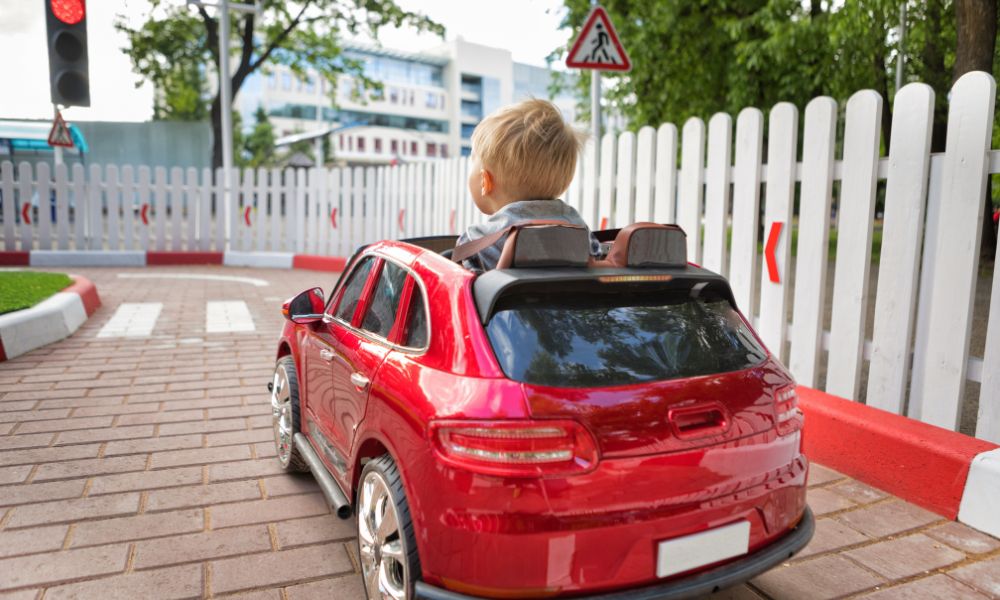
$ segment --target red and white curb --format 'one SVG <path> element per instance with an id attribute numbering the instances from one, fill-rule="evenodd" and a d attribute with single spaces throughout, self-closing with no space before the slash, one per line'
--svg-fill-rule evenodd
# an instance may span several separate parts
<path id="1" fill-rule="evenodd" d="M 74 333 L 101 305 L 97 290 L 93 283 L 81 276 L 71 275 L 75 283 L 31 308 L 0 315 L 0 361 L 11 359 L 43 346 L 63 339 Z"/>
<path id="2" fill-rule="evenodd" d="M 996 500 L 1000 497 L 1000 447 L 996 444 L 834 396 L 801 385 L 797 390 L 806 421 L 803 442 L 805 453 L 810 459 L 953 520 L 957 520 L 988 534 L 1000 537 L 1000 511 Z"/>
<path id="3" fill-rule="evenodd" d="M 35 250 L 31 251 L 0 251 L 0 266 L 71 267 L 131 267 L 185 265 L 219 265 L 243 267 L 289 269 L 293 268 L 326 271 L 342 271 L 346 263 L 346 258 L 281 252 L 247 252 L 235 251 L 223 252 L 147 251 L 71 251 Z"/>

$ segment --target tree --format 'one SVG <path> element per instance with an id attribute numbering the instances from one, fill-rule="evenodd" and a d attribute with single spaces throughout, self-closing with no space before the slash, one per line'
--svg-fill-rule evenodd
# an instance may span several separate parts
<path id="1" fill-rule="evenodd" d="M 265 167 L 273 165 L 275 157 L 275 136 L 273 127 L 269 120 L 265 110 L 259 106 L 255 113 L 255 122 L 253 130 L 247 138 L 244 147 L 248 157 L 248 165 L 254 167 Z"/>
<path id="2" fill-rule="evenodd" d="M 339 42 L 341 33 L 356 34 L 365 31 L 373 35 L 383 26 L 411 25 L 420 30 L 443 34 L 443 27 L 419 14 L 403 10 L 392 0 L 259 0 L 260 14 L 231 14 L 232 54 L 229 58 L 235 65 L 231 78 L 232 96 L 236 95 L 249 76 L 276 64 L 284 65 L 303 78 L 310 69 L 323 78 L 334 80 L 342 72 L 356 77 L 366 89 L 379 88 L 380 84 L 364 76 L 362 63 L 342 56 Z M 220 166 L 222 161 L 221 122 L 221 103 L 217 91 L 208 96 L 202 92 L 208 65 L 215 74 L 219 73 L 219 20 L 203 6 L 194 7 L 172 0 L 149 0 L 151 7 L 147 20 L 135 28 L 120 19 L 115 26 L 127 35 L 129 42 L 124 51 L 131 59 L 135 71 L 152 82 L 161 93 L 165 104 L 161 114 L 197 116 L 201 113 L 192 98 L 201 98 L 200 108 L 208 107 L 213 129 L 212 166 Z M 192 73 L 200 74 L 198 81 L 192 81 Z"/>

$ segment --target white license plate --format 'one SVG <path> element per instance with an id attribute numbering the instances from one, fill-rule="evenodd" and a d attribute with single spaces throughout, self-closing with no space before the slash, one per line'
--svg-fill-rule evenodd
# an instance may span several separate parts
<path id="1" fill-rule="evenodd" d="M 749 546 L 750 526 L 749 521 L 741 521 L 733 524 L 658 543 L 657 568 L 657 577 L 665 577 L 731 558 L 748 553 Z"/>

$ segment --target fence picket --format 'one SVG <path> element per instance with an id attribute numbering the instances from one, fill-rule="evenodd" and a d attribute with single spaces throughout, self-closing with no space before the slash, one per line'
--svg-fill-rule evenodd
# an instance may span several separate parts
<path id="1" fill-rule="evenodd" d="M 670 123 L 664 123 L 658 128 L 656 139 L 655 174 L 653 220 L 659 223 L 676 223 L 677 149 L 677 127 Z"/>
<path id="2" fill-rule="evenodd" d="M 4 236 L 4 247 L 5 251 L 14 251 L 16 247 L 15 224 L 18 217 L 15 206 L 14 187 L 14 173 L 13 164 L 9 161 L 3 161 L 0 165 L 0 201 L 2 201 L 2 206 L 4 218 L 3 226 Z"/>
<path id="3" fill-rule="evenodd" d="M 600 170 L 598 186 L 598 199 L 596 229 L 606 229 L 614 215 L 615 170 L 617 161 L 616 152 L 617 146 L 614 134 L 606 133 L 601 140 L 600 161 Z"/>
<path id="4" fill-rule="evenodd" d="M 140 213 L 139 234 L 140 250 L 146 251 L 150 249 L 150 233 L 149 220 L 152 216 L 151 213 L 151 172 L 148 166 L 143 165 L 138 168 L 138 185 L 137 189 L 138 199 L 140 203 Z"/>
<path id="5" fill-rule="evenodd" d="M 231 240 L 231 236 L 227 236 L 227 232 L 226 228 L 227 224 L 226 216 L 228 212 L 226 208 L 227 197 L 226 182 L 226 176 L 223 168 L 219 167 L 214 172 L 214 179 L 212 180 L 214 195 L 214 222 L 215 250 L 219 252 L 224 252 L 230 249 Z"/>
<path id="6" fill-rule="evenodd" d="M 837 350 L 829 353 L 826 388 L 829 393 L 853 400 L 857 398 L 862 372 L 863 346 L 866 334 L 867 301 L 878 165 L 882 98 L 874 91 L 866 90 L 853 94 L 846 105 L 844 144 L 844 170 L 838 207 L 838 237 L 835 270 L 830 345 Z"/>
<path id="7" fill-rule="evenodd" d="M 182 248 L 182 218 L 184 211 L 184 191 L 183 170 L 178 167 L 172 167 L 169 172 L 169 198 L 168 211 L 171 225 L 170 232 L 170 247 L 172 251 L 180 251 Z"/>
<path id="8" fill-rule="evenodd" d="M 740 112 L 737 119 L 734 151 L 735 161 L 733 176 L 733 193 L 731 253 L 729 279 L 737 304 L 751 320 L 756 313 L 757 285 L 757 239 L 758 235 L 764 114 L 756 108 L 746 108 Z"/>
<path id="9" fill-rule="evenodd" d="M 197 180 L 197 172 L 193 184 L 197 186 L 197 213 L 198 217 L 197 234 L 191 241 L 191 248 L 196 248 L 203 252 L 209 251 L 211 242 L 212 210 L 212 177 L 210 168 L 202 168 L 200 186 Z"/>
<path id="10" fill-rule="evenodd" d="M 597 213 L 598 199 L 598 187 L 597 142 L 589 139 L 584 149 L 584 172 L 581 193 L 581 215 L 583 219 L 592 230 L 598 229 Z"/>
<path id="11" fill-rule="evenodd" d="M 197 169 L 190 167 L 183 171 L 183 201 L 181 205 L 181 215 L 183 223 L 182 242 L 185 251 L 194 251 L 198 249 L 197 242 L 197 226 L 199 211 L 199 191 Z"/>
<path id="12" fill-rule="evenodd" d="M 40 250 L 52 250 L 51 228 L 52 222 L 51 181 L 49 165 L 45 163 L 39 163 L 36 168 L 36 193 L 32 200 L 38 199 L 34 203 L 37 209 L 36 215 L 39 243 Z"/>
<path id="13" fill-rule="evenodd" d="M 616 172 L 614 210 L 610 226 L 619 228 L 624 227 L 634 222 L 635 208 L 634 184 L 636 167 L 635 162 L 635 155 L 636 137 L 634 133 L 627 131 L 620 134 L 618 141 L 616 161 Z"/>
<path id="14" fill-rule="evenodd" d="M 798 122 L 798 112 L 796 107 L 789 103 L 779 103 L 771 109 L 769 121 L 767 157 L 767 178 L 765 196 L 764 235 L 767 241 L 772 231 L 778 231 L 775 252 L 777 282 L 771 279 L 765 255 L 761 270 L 760 311 L 758 331 L 765 344 L 774 355 L 784 361 L 787 324 L 787 309 L 790 292 L 788 279 L 790 273 L 792 222 L 793 218 Z"/>
<path id="15" fill-rule="evenodd" d="M 120 177 L 122 192 L 122 216 L 123 250 L 135 250 L 135 218 L 138 207 L 136 200 L 134 170 L 131 165 L 124 165 L 120 172 Z"/>
<path id="16" fill-rule="evenodd" d="M 685 123 L 682 132 L 682 151 L 677 202 L 677 223 L 686 231 L 688 259 L 696 263 L 701 263 L 701 224 L 703 196 L 705 144 L 705 126 L 703 120 L 693 117 Z"/>
<path id="17" fill-rule="evenodd" d="M 69 246 L 69 192 L 67 178 L 67 166 L 64 164 L 57 164 L 54 170 L 54 182 L 56 205 L 56 242 L 58 250 L 68 250 Z"/>
<path id="18" fill-rule="evenodd" d="M 376 211 L 377 193 L 378 189 L 376 171 L 375 167 L 368 167 L 365 171 L 363 199 L 364 219 L 364 243 L 372 243 L 378 240 L 374 225 Z"/>
<path id="19" fill-rule="evenodd" d="M 165 222 L 167 214 L 167 193 L 166 170 L 162 167 L 156 167 L 153 172 L 154 176 L 153 191 L 154 201 L 153 216 L 155 223 L 154 227 L 155 243 L 155 250 L 161 251 L 165 250 Z"/>
<path id="20" fill-rule="evenodd" d="M 708 127 L 708 152 L 705 179 L 705 208 L 703 266 L 708 269 L 725 275 L 727 270 L 727 254 L 726 250 L 730 192 L 732 118 L 726 113 L 717 113 L 710 119 Z"/>
<path id="21" fill-rule="evenodd" d="M 821 354 L 824 323 L 829 246 L 830 219 L 837 124 L 837 102 L 828 97 L 820 97 L 810 101 L 805 110 L 798 236 L 789 367 L 798 384 L 816 387 Z"/>
<path id="22" fill-rule="evenodd" d="M 99 165 L 90 165 L 90 177 L 87 196 L 88 200 L 87 205 L 89 218 L 87 224 L 88 234 L 88 247 L 92 250 L 103 250 L 104 225 L 102 214 L 103 205 L 102 196 L 102 172 Z"/>
<path id="23" fill-rule="evenodd" d="M 242 191 L 238 210 L 233 211 L 233 232 L 238 231 L 241 239 L 241 250 L 250 252 L 253 242 L 253 227 L 259 222 L 253 212 L 255 193 L 254 185 L 255 179 L 255 174 L 252 168 L 244 168 L 243 173 Z"/>
<path id="24" fill-rule="evenodd" d="M 653 221 L 654 210 L 653 203 L 654 198 L 655 148 L 656 130 L 649 126 L 644 126 L 638 131 L 636 149 L 634 211 L 633 218 L 635 222 L 648 222 Z"/>
<path id="25" fill-rule="evenodd" d="M 981 223 L 989 163 L 986 151 L 990 147 L 996 90 L 994 79 L 983 71 L 964 74 L 951 89 L 945 158 L 943 165 L 941 197 L 943 202 L 932 247 L 938 265 L 934 270 L 934 286 L 930 291 L 930 309 L 924 362 L 920 371 L 920 382 L 914 377 L 910 402 L 920 404 L 921 419 L 926 422 L 951 429 L 957 428 L 964 389 L 981 238 Z"/>
<path id="26" fill-rule="evenodd" d="M 87 223 L 90 217 L 86 209 L 87 205 L 87 190 L 86 171 L 83 165 L 78 163 L 72 166 L 72 193 L 74 209 L 73 230 L 73 247 L 77 250 L 83 250 L 87 248 L 87 242 L 86 238 L 87 228 Z"/>
<path id="27" fill-rule="evenodd" d="M 31 166 L 26 162 L 21 162 L 18 166 L 19 183 L 18 188 L 21 211 L 25 211 L 24 206 L 29 206 L 26 212 L 31 216 L 32 195 L 33 179 Z M 34 217 L 29 220 L 21 219 L 21 251 L 29 251 L 33 249 L 33 229 Z"/>
<path id="28" fill-rule="evenodd" d="M 976 432 L 976 437 L 996 443 L 1000 443 L 1000 275 L 995 267 L 993 275 L 992 289 L 985 344 L 985 351 L 982 369 L 983 375 L 980 391 Z M 998 255 L 1000 255 L 1000 243 L 998 243 Z"/>
<path id="29" fill-rule="evenodd" d="M 118 168 L 116 165 L 107 165 L 106 172 L 107 230 L 108 238 L 108 248 L 111 250 L 120 250 L 120 221 L 121 199 L 120 200 L 121 187 Z"/>
<path id="30" fill-rule="evenodd" d="M 287 240 L 289 236 L 282 236 L 282 230 L 283 220 L 287 222 L 294 214 L 289 210 L 283 210 L 283 206 L 290 208 L 292 203 L 286 192 L 289 187 L 289 180 L 293 180 L 294 172 L 290 167 L 282 171 L 275 169 L 271 171 L 271 179 L 269 187 L 269 202 L 268 206 L 270 238 L 270 250 L 274 252 L 288 250 L 284 247 L 283 238 Z"/>
<path id="31" fill-rule="evenodd" d="M 866 399 L 869 405 L 899 414 L 903 411 L 908 379 L 923 223 L 935 99 L 933 89 L 924 84 L 912 83 L 902 88 L 895 96 L 883 225 L 883 233 L 876 298 L 872 350 Z"/>
<path id="32" fill-rule="evenodd" d="M 364 237 L 364 207 L 363 198 L 365 186 L 365 172 L 363 168 L 356 166 L 353 170 L 353 184 L 351 188 L 352 206 L 352 244 L 349 249 L 348 253 L 351 254 L 361 245 L 365 243 Z"/>

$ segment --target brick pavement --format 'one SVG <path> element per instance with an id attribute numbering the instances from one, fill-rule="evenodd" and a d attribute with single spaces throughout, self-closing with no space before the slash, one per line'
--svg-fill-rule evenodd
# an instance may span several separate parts
<path id="1" fill-rule="evenodd" d="M 330 514 L 311 477 L 284 475 L 275 461 L 265 385 L 271 374 L 275 338 L 282 323 L 278 308 L 281 299 L 317 284 L 329 291 L 337 276 L 324 273 L 201 267 L 76 270 L 96 282 L 105 305 L 73 337 L 0 365 L 0 598 L 184 598 L 215 597 L 281 600 L 320 598 L 347 600 L 363 597 L 353 540 L 353 525 Z M 808 500 L 818 516 L 817 534 L 810 546 L 792 561 L 723 596 L 732 599 L 828 598 L 855 595 L 874 598 L 1000 598 L 1000 542 L 821 467 L 813 467 Z M 121 303 L 163 303 L 150 337 L 96 337 Z M 207 333 L 205 310 L 207 301 L 244 301 L 256 328 L 253 332 Z M 193 274 L 266 279 L 266 287 L 238 281 L 120 278 L 119 274 L 146 276 Z"/>

